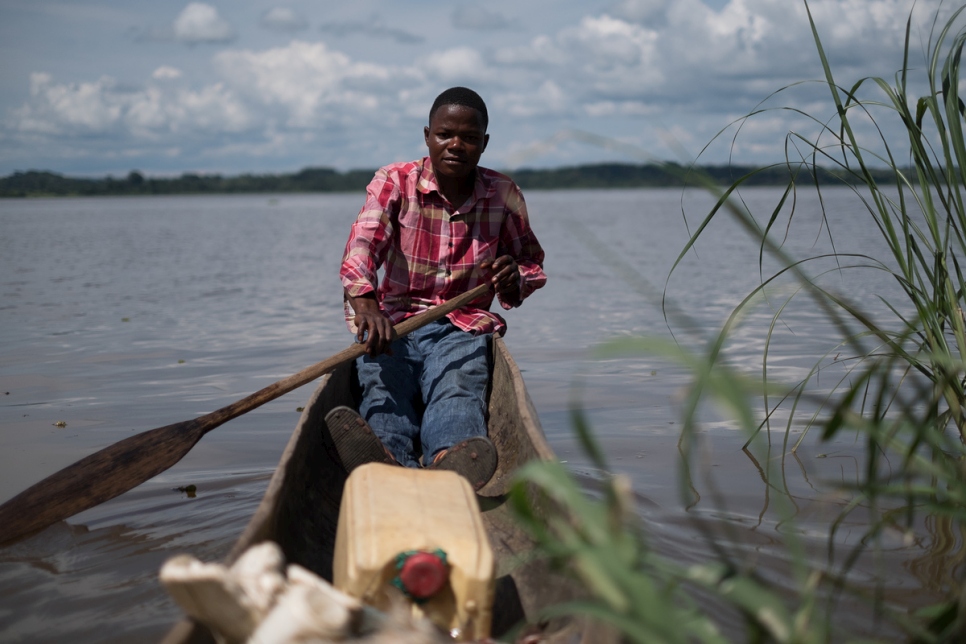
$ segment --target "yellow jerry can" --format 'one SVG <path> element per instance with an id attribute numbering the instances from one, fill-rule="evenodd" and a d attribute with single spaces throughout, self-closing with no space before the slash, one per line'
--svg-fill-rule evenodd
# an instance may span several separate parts
<path id="1" fill-rule="evenodd" d="M 393 596 L 403 596 L 410 600 L 414 614 L 426 617 L 460 642 L 489 637 L 494 591 L 494 557 L 485 531 L 474 491 L 466 480 L 455 472 L 409 468 L 373 463 L 357 467 L 348 478 L 343 492 L 335 548 L 333 581 L 336 588 L 376 608 L 389 610 Z"/>

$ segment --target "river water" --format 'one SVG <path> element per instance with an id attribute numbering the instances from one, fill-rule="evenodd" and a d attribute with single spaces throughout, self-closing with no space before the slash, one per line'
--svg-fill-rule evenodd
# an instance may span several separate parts
<path id="1" fill-rule="evenodd" d="M 327 194 L 32 200 L 0 200 L 0 502 L 98 448 L 139 432 L 210 412 L 345 348 L 351 341 L 342 319 L 338 266 L 348 229 L 360 205 L 360 196 Z M 820 445 L 810 436 L 794 457 L 773 451 L 791 496 L 792 524 L 759 473 L 765 464 L 740 451 L 745 438 L 725 415 L 707 412 L 698 471 L 690 483 L 701 499 L 682 502 L 677 464 L 680 402 L 689 379 L 684 369 L 650 356 L 595 357 L 600 343 L 640 335 L 661 337 L 697 351 L 759 279 L 757 244 L 722 218 L 668 278 L 671 266 L 711 202 L 703 193 L 667 189 L 529 192 L 532 225 L 547 252 L 548 285 L 508 317 L 507 344 L 519 364 L 551 445 L 590 491 L 602 476 L 574 445 L 569 409 L 583 408 L 609 460 L 609 469 L 629 475 L 653 548 L 681 563 L 705 561 L 711 555 L 706 529 L 729 538 L 735 553 L 780 589 L 795 587 L 782 537 L 790 528 L 805 542 L 817 566 L 825 561 L 827 522 L 846 501 L 833 485 L 857 480 L 862 468 L 859 444 Z M 310 384 L 209 433 L 179 464 L 136 489 L 0 551 L 0 641 L 141 641 L 159 638 L 180 613 L 156 581 L 164 560 L 185 551 L 210 562 L 223 557 L 253 511 L 312 388 Z M 858 566 L 854 582 L 900 607 L 927 604 L 942 586 L 943 552 L 929 547 L 928 533 L 922 540 L 888 540 L 882 558 Z M 788 309 L 770 374 L 792 381 L 836 341 L 829 327 L 805 301 Z M 853 194 L 841 188 L 824 194 L 837 251 L 882 254 L 876 231 Z M 731 363 L 759 372 L 764 333 L 781 296 L 749 315 L 728 346 Z M 805 197 L 786 238 L 786 248 L 798 255 L 822 253 L 830 245 L 814 197 Z M 887 277 L 867 271 L 826 277 L 869 310 L 882 310 L 875 296 L 893 288 Z M 842 616 L 844 630 L 889 636 L 890 628 L 860 608 Z M 762 188 L 744 193 L 752 210 L 771 209 L 779 192 Z M 849 548 L 861 534 L 862 525 L 844 526 L 836 545 Z M 195 499 L 176 490 L 190 484 L 198 486 Z"/>

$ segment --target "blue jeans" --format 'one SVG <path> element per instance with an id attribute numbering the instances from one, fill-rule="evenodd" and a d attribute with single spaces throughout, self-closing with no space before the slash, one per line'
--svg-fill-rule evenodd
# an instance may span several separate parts
<path id="1" fill-rule="evenodd" d="M 475 336 L 458 328 L 445 318 L 429 324 L 392 343 L 392 355 L 381 355 L 374 358 L 365 355 L 357 359 L 358 376 L 363 392 L 359 411 L 400 464 L 418 468 L 420 454 L 427 465 L 438 453 L 470 437 L 486 435 L 486 396 L 489 379 L 489 334 Z"/>

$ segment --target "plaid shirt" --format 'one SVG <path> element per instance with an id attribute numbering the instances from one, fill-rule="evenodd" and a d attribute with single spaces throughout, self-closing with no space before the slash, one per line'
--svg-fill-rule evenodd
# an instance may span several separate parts
<path id="1" fill-rule="evenodd" d="M 530 227 L 525 202 L 519 189 L 507 176 L 478 166 L 473 195 L 457 209 L 440 193 L 431 161 L 427 157 L 418 161 L 393 164 L 380 169 L 368 186 L 366 202 L 353 225 L 345 250 L 340 275 L 343 286 L 353 298 L 376 290 L 381 309 L 396 323 L 475 287 L 485 281 L 487 277 L 476 267 L 481 260 L 509 254 L 517 262 L 521 277 L 520 300 L 511 302 L 497 295 L 503 309 L 511 309 L 547 281 L 542 268 L 544 253 Z M 492 293 L 447 316 L 457 327 L 475 334 L 492 332 L 505 333 L 506 325 L 502 317 L 488 310 L 494 298 Z M 346 302 L 346 318 L 349 328 L 354 331 L 354 312 Z M 384 268 L 384 280 L 377 286 L 377 269 Z"/>

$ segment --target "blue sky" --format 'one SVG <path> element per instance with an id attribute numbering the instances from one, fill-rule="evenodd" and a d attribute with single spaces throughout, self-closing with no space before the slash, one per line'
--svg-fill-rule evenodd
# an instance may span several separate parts
<path id="1" fill-rule="evenodd" d="M 287 172 L 310 166 L 368 168 L 423 155 L 422 127 L 434 96 L 451 85 L 467 85 L 479 91 L 489 105 L 491 142 L 482 163 L 497 168 L 557 166 L 608 160 L 693 159 L 712 138 L 776 89 L 822 76 L 802 0 L 569 0 L 408 1 L 210 0 L 199 2 L 144 0 L 0 0 L 0 174 L 40 168 L 76 175 L 125 174 L 133 168 L 154 176 L 196 172 Z M 913 0 L 811 0 L 811 8 L 841 84 L 869 75 L 892 77 L 901 63 L 902 37 Z M 701 155 L 704 162 L 770 162 L 782 157 L 791 113 L 776 110 L 747 122 L 735 144 L 728 135 Z M 827 90 L 817 83 L 791 88 L 777 103 L 800 107 L 824 118 L 830 115 Z M 920 0 L 913 18 L 916 30 L 925 33 L 940 0 Z"/>

